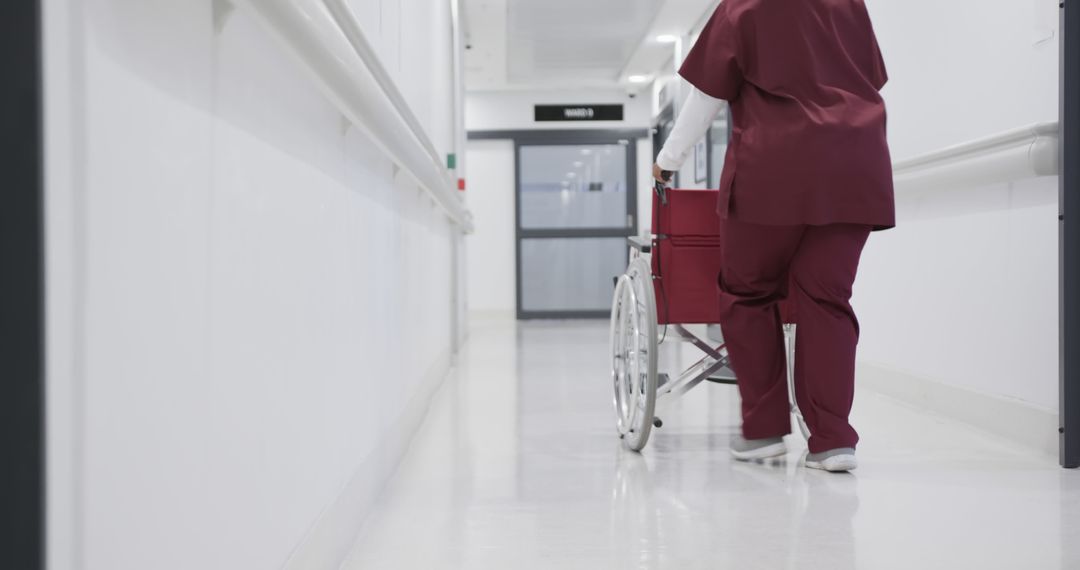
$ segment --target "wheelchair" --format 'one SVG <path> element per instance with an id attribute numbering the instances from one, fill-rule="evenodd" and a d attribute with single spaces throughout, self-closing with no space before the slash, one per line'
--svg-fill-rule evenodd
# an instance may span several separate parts
<path id="1" fill-rule="evenodd" d="M 630 261 L 625 274 L 616 277 L 610 324 L 611 374 L 614 390 L 614 405 L 618 435 L 628 449 L 639 452 L 646 447 L 652 430 L 664 425 L 658 414 L 670 403 L 704 382 L 737 385 L 737 376 L 721 373 L 729 369 L 730 359 L 725 343 L 713 344 L 690 330 L 691 325 L 719 325 L 719 284 L 721 237 L 715 215 L 719 191 L 673 189 L 657 183 L 653 197 L 652 235 L 647 239 L 629 237 Z M 786 302 L 781 304 L 790 409 L 805 437 L 809 438 L 809 431 L 794 396 L 794 363 L 797 315 L 793 306 Z M 668 337 L 668 329 L 675 333 L 672 339 L 690 343 L 704 354 L 700 359 L 677 375 L 659 372 L 659 347 Z M 663 340 L 659 333 L 662 326 L 664 330 Z"/>

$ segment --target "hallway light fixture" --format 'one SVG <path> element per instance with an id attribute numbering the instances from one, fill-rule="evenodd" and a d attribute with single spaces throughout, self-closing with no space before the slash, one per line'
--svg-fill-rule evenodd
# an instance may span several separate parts
<path id="1" fill-rule="evenodd" d="M 627 80 L 632 83 L 645 83 L 649 81 L 649 77 L 645 75 L 630 75 Z"/>
<path id="2" fill-rule="evenodd" d="M 660 35 L 656 37 L 656 41 L 662 43 L 675 43 L 679 41 L 679 37 L 674 35 L 664 34 L 665 35 Z"/>

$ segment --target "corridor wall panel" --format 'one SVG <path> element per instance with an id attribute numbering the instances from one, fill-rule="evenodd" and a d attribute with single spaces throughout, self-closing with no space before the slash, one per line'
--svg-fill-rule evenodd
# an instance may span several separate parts
<path id="1" fill-rule="evenodd" d="M 477 232 L 465 239 L 469 246 L 467 293 L 471 310 L 480 313 L 489 313 L 513 316 L 516 308 L 515 283 L 516 254 L 515 249 L 515 197 L 516 183 L 514 145 L 512 140 L 469 141 L 467 148 L 467 157 L 472 173 L 467 199 L 477 221 Z"/>
<path id="2" fill-rule="evenodd" d="M 891 79 L 883 91 L 888 104 L 890 137 L 895 159 L 899 160 L 1039 122 L 1057 121 L 1058 21 L 1058 3 L 1033 0 L 990 2 L 975 0 L 866 0 Z"/>
<path id="3" fill-rule="evenodd" d="M 853 299 L 861 318 L 860 384 L 911 398 L 950 417 L 969 420 L 1000 435 L 1056 454 L 1058 381 L 1057 180 L 1053 176 L 967 188 L 897 191 L 898 228 L 870 237 Z M 1058 3 L 903 0 L 867 0 L 890 74 L 884 93 L 889 109 L 889 134 L 895 161 L 901 161 L 1018 128 L 1058 121 Z M 1010 409 L 1009 416 L 989 411 Z"/>
<path id="4" fill-rule="evenodd" d="M 54 89 L 49 95 L 50 131 L 50 273 L 64 280 L 50 286 L 50 321 L 65 332 L 51 339 L 51 405 L 63 413 L 53 420 L 54 461 L 66 468 L 52 476 L 51 568 L 96 570 L 309 568 L 342 557 L 366 507 L 391 472 L 451 360 L 452 248 L 458 232 L 426 193 L 332 105 L 289 52 L 248 12 L 221 0 L 51 0 L 47 67 Z M 432 0 L 375 42 L 385 59 L 425 59 L 430 65 L 395 67 L 395 78 L 441 154 L 453 152 L 449 4 Z M 421 48 L 402 46 L 418 35 L 425 38 Z"/>

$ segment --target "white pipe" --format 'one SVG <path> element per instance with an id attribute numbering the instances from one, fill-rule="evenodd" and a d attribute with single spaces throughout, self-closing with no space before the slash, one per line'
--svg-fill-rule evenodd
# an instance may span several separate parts
<path id="1" fill-rule="evenodd" d="M 894 163 L 894 178 L 898 191 L 913 190 L 931 191 L 975 187 L 1036 177 L 1057 175 L 1059 170 L 1059 123 L 1043 123 L 1006 132 Z"/>
<path id="2" fill-rule="evenodd" d="M 404 170 L 410 173 L 452 220 L 466 232 L 472 232 L 472 217 L 460 199 L 455 183 L 425 132 L 363 34 L 352 13 L 343 0 L 241 0 L 241 4 L 258 16 L 314 76 L 326 95 L 355 126 L 365 131 Z"/>

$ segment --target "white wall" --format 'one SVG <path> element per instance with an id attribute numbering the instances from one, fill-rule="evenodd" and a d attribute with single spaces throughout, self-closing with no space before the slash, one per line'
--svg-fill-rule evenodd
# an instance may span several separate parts
<path id="1" fill-rule="evenodd" d="M 515 189 L 514 144 L 509 140 L 474 140 L 467 144 L 467 160 L 470 166 L 470 176 L 467 203 L 474 216 L 477 231 L 466 238 L 469 255 L 467 267 L 468 283 L 467 288 L 470 310 L 479 313 L 498 313 L 513 315 L 516 308 L 516 271 L 514 193 Z"/>
<path id="2" fill-rule="evenodd" d="M 930 0 L 867 0 L 891 78 L 884 92 L 888 104 L 890 139 L 896 159 L 900 159 L 1038 122 L 1058 120 L 1058 3 L 1035 0 L 990 1 L 960 0 L 941 2 Z"/>
<path id="3" fill-rule="evenodd" d="M 428 197 L 325 99 L 294 59 L 244 10 L 208 0 L 49 0 L 45 2 L 48 149 L 50 568 L 87 570 L 331 568 L 345 552 L 367 505 L 397 462 L 433 388 L 447 371 L 451 347 L 451 247 L 457 232 Z M 449 3 L 438 1 L 373 0 L 354 3 L 360 14 L 381 13 L 382 20 L 360 19 L 441 153 L 452 151 Z"/>
<path id="4" fill-rule="evenodd" d="M 650 100 L 644 94 L 631 99 L 623 90 L 593 90 L 574 91 L 553 90 L 549 91 L 470 91 L 466 97 L 466 128 L 471 131 L 496 130 L 645 128 L 650 124 L 651 116 Z M 534 119 L 534 107 L 538 104 L 624 104 L 624 121 L 550 122 L 537 123 Z"/>
<path id="5" fill-rule="evenodd" d="M 864 334 L 860 354 L 866 361 L 895 367 L 969 389 L 1013 397 L 1051 410 L 1057 406 L 1057 179 L 1043 178 L 956 192 L 951 196 L 912 197 L 899 200 L 902 225 L 896 230 L 874 235 L 868 245 L 859 279 L 856 302 L 861 310 Z"/>
<path id="6" fill-rule="evenodd" d="M 872 236 L 865 255 L 854 299 L 863 323 L 860 357 L 864 379 L 873 385 L 887 382 L 929 382 L 1026 405 L 1051 417 L 1057 409 L 1057 179 L 1052 177 L 934 194 L 898 193 L 898 229 Z M 905 0 L 867 0 L 892 78 L 885 91 L 890 117 L 890 138 L 895 158 L 906 158 L 1033 123 L 1057 120 L 1057 3 L 1029 1 L 1005 2 Z M 1053 425 L 1045 425 L 1038 445 L 1052 449 L 1057 435 Z"/>

